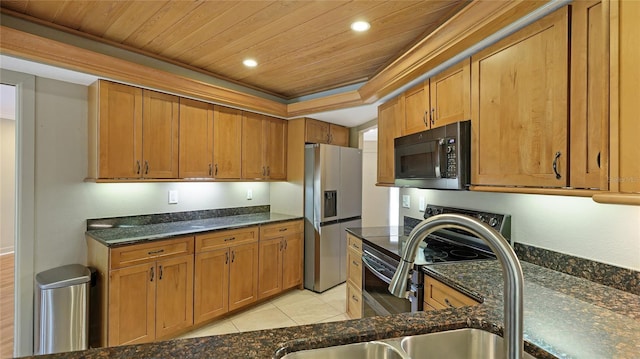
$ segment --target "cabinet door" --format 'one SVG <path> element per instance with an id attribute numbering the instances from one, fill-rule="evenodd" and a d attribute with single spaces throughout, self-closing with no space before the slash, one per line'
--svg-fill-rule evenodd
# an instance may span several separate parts
<path id="1" fill-rule="evenodd" d="M 302 284 L 303 274 L 303 233 L 297 233 L 295 234 L 284 236 L 284 244 L 282 264 L 282 289 L 285 290 Z"/>
<path id="2" fill-rule="evenodd" d="M 405 114 L 403 118 L 396 120 L 402 122 L 402 134 L 406 135 L 426 130 L 430 127 L 429 118 L 430 120 L 430 114 L 428 113 L 429 103 L 429 92 L 428 81 L 427 84 L 421 84 L 405 92 L 401 98 L 404 98 Z"/>
<path id="3" fill-rule="evenodd" d="M 233 310 L 251 304 L 257 300 L 258 274 L 258 242 L 249 244 L 231 247 L 230 252 L 231 260 L 229 278 L 229 310 Z"/>
<path id="4" fill-rule="evenodd" d="M 147 178 L 178 178 L 179 152 L 179 98 L 176 96 L 168 95 L 152 91 L 143 90 L 143 110 L 142 137 L 143 149 L 142 154 L 143 164 L 142 177 Z"/>
<path id="5" fill-rule="evenodd" d="M 482 51 L 472 57 L 472 79 L 473 83 L 472 110 L 472 183 L 487 185 L 507 185 L 541 187 L 567 187 L 567 131 L 568 119 L 567 106 L 568 72 L 568 14 L 566 6 Z"/>
<path id="6" fill-rule="evenodd" d="M 470 95 L 470 90 L 471 86 L 470 77 L 470 60 L 466 59 L 461 63 L 454 66 L 434 76 L 430 80 L 430 108 L 431 128 L 447 125 L 458 121 L 467 120 L 471 118 Z"/>
<path id="7" fill-rule="evenodd" d="M 261 299 L 280 293 L 282 289 L 282 261 L 283 245 L 284 243 L 282 238 L 273 238 L 275 239 L 264 240 L 260 239 L 259 250 L 259 258 L 258 271 L 259 275 L 258 280 L 258 298 Z"/>
<path id="8" fill-rule="evenodd" d="M 141 177 L 142 143 L 142 90 L 134 87 L 104 81 L 100 81 L 99 86 L 99 177 L 104 178 L 137 178 Z"/>
<path id="9" fill-rule="evenodd" d="M 349 145 L 350 130 L 346 127 L 332 124 L 329 125 L 330 130 L 330 134 L 331 144 L 335 145 L 340 146 L 348 147 Z"/>
<path id="10" fill-rule="evenodd" d="M 305 142 L 312 143 L 329 143 L 330 124 L 322 121 L 306 118 L 305 121 Z"/>
<path id="11" fill-rule="evenodd" d="M 179 145 L 180 149 L 179 172 L 180 178 L 211 178 L 213 174 L 213 115 L 211 105 L 203 102 L 181 98 L 180 101 L 180 138 Z"/>
<path id="12" fill-rule="evenodd" d="M 194 297 L 194 324 L 198 324 L 224 314 L 228 312 L 229 292 L 229 270 L 230 254 L 228 249 L 222 249 L 201 253 L 195 255 Z"/>
<path id="13" fill-rule="evenodd" d="M 266 166 L 264 163 L 265 136 L 263 134 L 263 115 L 247 112 L 243 112 L 242 127 L 242 149 L 241 153 L 242 161 L 242 179 L 263 179 L 266 175 Z"/>
<path id="14" fill-rule="evenodd" d="M 397 119 L 402 119 L 404 115 L 403 106 L 402 102 L 395 98 L 379 106 L 378 111 L 378 176 L 378 184 L 383 185 L 393 185 L 395 176 L 394 169 L 394 139 L 400 135 L 400 127 L 398 124 L 402 122 Z"/>
<path id="15" fill-rule="evenodd" d="M 155 338 L 156 288 L 157 275 L 154 262 L 110 271 L 109 276 L 108 335 L 108 346 L 152 342 Z"/>
<path id="16" fill-rule="evenodd" d="M 239 179 L 241 176 L 241 158 L 242 126 L 242 111 L 221 106 L 214 106 L 213 148 L 214 178 L 227 179 Z"/>
<path id="17" fill-rule="evenodd" d="M 608 189 L 607 171 L 600 168 L 608 168 L 608 90 L 608 73 L 607 69 L 608 47 L 608 32 L 605 28 L 607 22 L 608 14 L 601 0 L 577 1 L 572 3 L 571 28 L 571 129 L 570 133 L 571 173 L 570 186 L 578 188 L 585 188 Z"/>
<path id="18" fill-rule="evenodd" d="M 351 282 L 347 282 L 346 287 L 346 313 L 350 318 L 355 319 L 362 318 L 363 307 L 362 300 L 362 292 L 351 284 Z"/>
<path id="19" fill-rule="evenodd" d="M 158 261 L 156 266 L 157 270 L 156 309 L 156 338 L 166 338 L 173 334 L 193 325 L 193 255 L 189 255 L 180 257 Z"/>
<path id="20" fill-rule="evenodd" d="M 286 180 L 287 176 L 287 121 L 275 118 L 266 118 L 264 121 L 264 132 L 266 135 L 265 141 L 266 147 L 264 151 L 266 156 L 267 175 L 269 179 L 276 180 Z"/>

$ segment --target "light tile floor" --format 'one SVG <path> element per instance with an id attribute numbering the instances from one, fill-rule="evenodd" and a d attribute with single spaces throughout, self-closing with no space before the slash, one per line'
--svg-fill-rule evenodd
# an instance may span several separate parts
<path id="1" fill-rule="evenodd" d="M 342 284 L 322 293 L 317 293 L 307 290 L 293 290 L 259 305 L 190 332 L 186 333 L 180 338 L 189 338 L 249 331 L 293 326 L 307 324 L 345 320 L 350 319 L 346 314 L 346 285 Z"/>

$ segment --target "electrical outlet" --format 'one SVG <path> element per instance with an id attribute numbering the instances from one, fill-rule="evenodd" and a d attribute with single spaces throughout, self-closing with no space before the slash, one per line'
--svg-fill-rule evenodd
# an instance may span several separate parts
<path id="1" fill-rule="evenodd" d="M 248 200 L 252 200 L 253 196 L 252 191 L 252 189 L 248 189 L 247 192 L 246 199 Z"/>
<path id="2" fill-rule="evenodd" d="M 426 205 L 425 204 L 425 198 L 423 197 L 419 197 L 419 211 L 424 213 Z"/>
<path id="3" fill-rule="evenodd" d="M 171 204 L 177 204 L 178 202 L 178 191 L 176 190 L 169 190 L 168 197 L 168 203 Z"/>
<path id="4" fill-rule="evenodd" d="M 405 208 L 410 208 L 410 196 L 408 195 L 402 195 L 402 207 Z"/>

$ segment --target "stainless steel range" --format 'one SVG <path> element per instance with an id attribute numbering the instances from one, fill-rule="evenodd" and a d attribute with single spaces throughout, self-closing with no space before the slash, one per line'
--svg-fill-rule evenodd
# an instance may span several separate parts
<path id="1" fill-rule="evenodd" d="M 365 242 L 363 244 L 363 316 L 368 317 L 379 315 L 386 315 L 412 311 L 423 311 L 424 278 L 421 270 L 422 266 L 439 263 L 476 260 L 494 260 L 495 256 L 487 245 L 481 240 L 469 232 L 455 229 L 442 229 L 428 236 L 423 243 L 416 259 L 411 281 L 411 294 L 409 299 L 397 298 L 388 292 L 388 286 L 399 263 L 399 257 L 392 256 Z M 425 219 L 438 214 L 447 213 L 462 214 L 477 218 L 488 224 L 510 241 L 511 233 L 511 215 L 493 213 L 485 211 L 432 205 L 428 205 L 424 214 Z M 406 237 L 399 237 L 398 251 L 401 250 Z"/>

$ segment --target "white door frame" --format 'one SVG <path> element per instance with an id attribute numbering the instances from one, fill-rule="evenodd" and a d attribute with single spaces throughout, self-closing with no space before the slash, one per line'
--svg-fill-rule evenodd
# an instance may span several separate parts
<path id="1" fill-rule="evenodd" d="M 7 70 L 0 68 L 0 83 L 16 86 L 16 178 L 15 182 L 16 206 L 14 247 L 15 253 L 14 330 L 14 356 L 27 356 L 33 354 L 33 340 L 34 256 L 35 232 L 35 76 Z"/>

